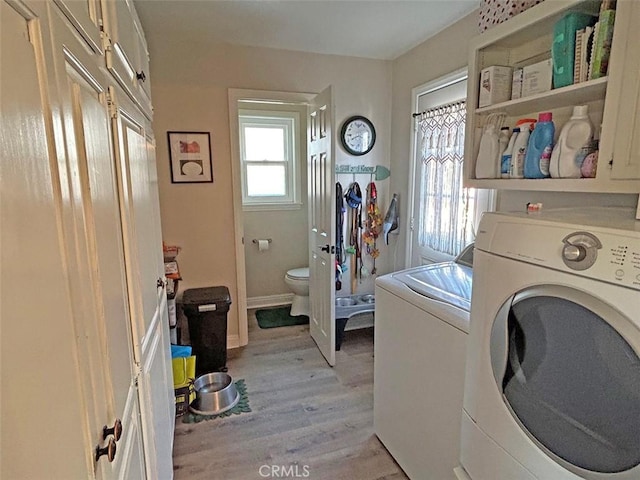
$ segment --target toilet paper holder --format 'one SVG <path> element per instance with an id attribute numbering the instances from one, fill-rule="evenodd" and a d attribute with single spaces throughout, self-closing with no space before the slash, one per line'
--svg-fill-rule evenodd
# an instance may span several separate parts
<path id="1" fill-rule="evenodd" d="M 252 243 L 257 244 L 259 243 L 259 240 L 258 239 L 254 239 L 253 238 Z M 265 240 L 270 244 L 272 243 L 272 239 L 270 238 L 266 238 L 268 239 L 263 239 Z"/>

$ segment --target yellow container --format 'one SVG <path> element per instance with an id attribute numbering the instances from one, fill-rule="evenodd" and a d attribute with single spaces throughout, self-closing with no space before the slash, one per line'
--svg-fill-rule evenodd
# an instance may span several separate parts
<path id="1" fill-rule="evenodd" d="M 176 417 L 186 413 L 190 404 L 195 398 L 196 394 L 193 388 L 193 383 L 195 379 L 195 374 L 196 356 L 191 356 L 187 357 L 172 358 L 172 365 L 176 405 Z"/>

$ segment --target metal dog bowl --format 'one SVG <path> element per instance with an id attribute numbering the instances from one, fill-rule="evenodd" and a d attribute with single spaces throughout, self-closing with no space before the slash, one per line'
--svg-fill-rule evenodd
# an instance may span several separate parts
<path id="1" fill-rule="evenodd" d="M 364 303 L 371 304 L 375 303 L 375 296 L 372 294 L 368 294 L 366 295 L 362 295 L 359 299 L 359 303 Z"/>
<path id="2" fill-rule="evenodd" d="M 222 413 L 232 408 L 238 403 L 240 396 L 234 383 L 231 376 L 226 373 L 220 372 L 215 372 L 202 375 L 195 380 L 194 387 L 196 394 L 196 398 L 190 406 L 190 410 L 197 414 L 210 415 L 214 415 Z"/>
<path id="3" fill-rule="evenodd" d="M 354 298 L 348 297 L 339 297 L 335 299 L 335 302 L 336 306 L 343 307 L 348 306 L 352 306 L 356 304 L 356 300 Z"/>

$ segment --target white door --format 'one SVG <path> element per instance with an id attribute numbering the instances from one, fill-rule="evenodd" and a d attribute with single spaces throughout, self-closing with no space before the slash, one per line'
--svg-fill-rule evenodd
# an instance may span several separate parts
<path id="1" fill-rule="evenodd" d="M 463 167 L 462 163 L 463 149 L 463 139 L 451 134 L 457 128 L 464 128 L 464 110 L 460 111 L 458 103 L 466 98 L 467 73 L 464 69 L 415 88 L 412 92 L 415 111 L 421 113 L 415 119 L 413 150 L 413 181 L 411 185 L 411 198 L 409 228 L 406 263 L 408 267 L 451 260 L 465 246 L 473 241 L 482 212 L 493 209 L 494 195 L 492 190 L 464 188 L 462 183 Z M 445 149 L 433 148 L 439 142 L 432 140 L 442 135 L 460 139 Z"/>
<path id="2" fill-rule="evenodd" d="M 100 66 L 104 57 L 94 54 L 68 23 L 68 10 L 59 10 L 53 3 L 33 2 L 28 7 L 18 2 L 1 2 L 2 40 L 0 145 L 2 190 L 2 373 L 3 385 L 1 478 L 48 478 L 145 479 L 145 468 L 141 438 L 136 369 L 133 358 L 119 201 L 108 114 L 104 71 Z M 122 435 L 102 431 L 104 426 L 112 427 L 119 418 L 122 422 Z M 37 378 L 33 388 L 9 388 L 23 383 L 24 376 Z M 110 456 L 96 454 L 111 442 Z M 58 439 L 42 432 L 59 432 Z"/>
<path id="3" fill-rule="evenodd" d="M 414 130 L 414 150 L 413 192 L 413 199 L 410 222 L 411 238 L 410 254 L 408 266 L 415 266 L 449 260 L 449 256 L 443 254 L 423 244 L 420 240 L 420 231 L 422 226 L 421 215 L 425 215 L 423 204 L 430 192 L 424 192 L 425 186 L 421 183 L 424 176 L 422 156 L 420 117 L 415 120 L 416 126 Z M 432 82 L 414 89 L 414 112 L 424 112 L 434 108 L 464 99 L 466 95 L 466 73 L 460 72 L 456 78 L 446 78 Z"/>
<path id="4" fill-rule="evenodd" d="M 41 37 L 41 26 L 47 20 L 22 9 L 18 11 L 3 1 L 0 5 L 0 110 L 2 114 L 0 125 L 0 244 L 1 282 L 0 319 L 0 365 L 2 405 L 0 411 L 0 478 L 88 478 L 94 466 L 94 455 L 88 442 L 98 442 L 101 426 L 107 422 L 104 400 L 101 407 L 104 414 L 99 425 L 90 422 L 97 407 L 78 391 L 86 383 L 76 371 L 79 366 L 76 343 L 90 342 L 84 329 L 75 341 L 71 325 L 75 310 L 70 297 L 69 270 L 74 259 L 64 256 L 64 239 L 61 233 L 61 192 L 58 184 L 53 131 L 48 115 L 48 104 L 44 101 L 40 79 L 46 72 L 38 42 Z M 87 411 L 88 426 L 79 420 L 83 407 Z M 95 395 L 104 393 L 98 384 Z"/>
<path id="5" fill-rule="evenodd" d="M 75 216 L 74 226 L 78 255 L 86 256 L 86 261 L 78 262 L 77 270 L 70 273 L 84 284 L 78 289 L 73 286 L 77 302 L 82 304 L 93 298 L 92 308 L 83 318 L 77 318 L 78 328 L 95 335 L 98 345 L 88 355 L 87 363 L 82 362 L 81 369 L 89 370 L 91 379 L 86 388 L 96 406 L 95 418 L 89 418 L 92 443 L 103 445 L 102 425 L 112 425 L 116 419 L 122 419 L 123 431 L 122 438 L 118 441 L 115 461 L 111 463 L 103 456 L 95 465 L 97 478 L 119 478 L 121 472 L 129 467 L 120 463 L 124 460 L 139 463 L 140 448 L 126 443 L 131 441 L 138 445 L 140 439 L 136 424 L 131 420 L 137 409 L 137 368 L 133 357 L 131 322 L 124 255 L 124 246 L 117 176 L 109 117 L 105 76 L 95 56 L 90 55 L 54 9 L 51 18 L 58 80 L 69 173 Z"/>
<path id="6" fill-rule="evenodd" d="M 111 153 L 110 131 L 104 92 L 96 89 L 96 84 L 89 78 L 67 65 L 68 82 L 74 126 L 73 143 L 79 164 L 80 186 L 82 192 L 84 216 L 86 220 L 84 240 L 93 258 L 91 281 L 94 298 L 98 299 L 96 315 L 100 322 L 104 337 L 103 356 L 107 361 L 101 362 L 107 384 L 107 422 L 111 422 L 116 418 L 122 419 L 130 388 L 135 389 L 129 311 L 118 195 L 115 179 L 115 167 Z M 103 460 L 99 466 L 108 467 Z"/>
<path id="7" fill-rule="evenodd" d="M 141 422 L 148 478 L 168 478 L 173 471 L 171 459 L 174 419 L 174 399 L 171 373 L 167 367 L 170 363 L 170 355 L 168 323 L 164 285 L 160 220 L 154 141 L 146 136 L 144 117 L 122 91 L 111 86 L 109 90 L 114 138 L 120 183 L 121 213 L 123 219 L 124 247 L 131 304 L 135 361 L 140 365 L 139 385 Z"/>
<path id="8" fill-rule="evenodd" d="M 335 190 L 334 175 L 335 167 L 334 142 L 332 128 L 333 122 L 332 90 L 330 86 L 311 101 L 308 125 L 308 156 L 309 224 L 310 228 L 309 239 L 310 319 L 310 334 L 331 367 L 335 364 L 335 306 L 333 301 L 335 294 L 335 211 L 334 204 Z"/>

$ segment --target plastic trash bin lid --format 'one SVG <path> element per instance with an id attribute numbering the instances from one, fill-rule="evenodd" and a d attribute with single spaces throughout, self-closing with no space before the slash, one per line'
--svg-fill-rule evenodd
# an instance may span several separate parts
<path id="1" fill-rule="evenodd" d="M 182 305 L 199 305 L 212 304 L 214 303 L 219 305 L 226 304 L 232 304 L 228 288 L 224 286 L 216 286 L 212 287 L 194 288 L 185 290 L 182 297 Z"/>

